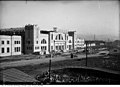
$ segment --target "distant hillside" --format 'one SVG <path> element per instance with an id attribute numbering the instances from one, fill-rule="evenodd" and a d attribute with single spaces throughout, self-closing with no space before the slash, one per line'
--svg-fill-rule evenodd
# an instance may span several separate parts
<path id="1" fill-rule="evenodd" d="M 81 38 L 83 38 L 87 40 L 95 40 L 93 39 L 98 40 L 111 41 L 118 40 L 118 37 L 113 35 L 95 35 L 95 38 L 94 35 L 86 35 L 78 34 L 77 36 Z"/>

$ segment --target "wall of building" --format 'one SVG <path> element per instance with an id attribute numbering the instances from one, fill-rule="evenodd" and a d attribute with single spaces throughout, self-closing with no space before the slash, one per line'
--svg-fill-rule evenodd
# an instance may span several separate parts
<path id="1" fill-rule="evenodd" d="M 49 54 L 48 48 L 49 50 L 48 45 L 48 34 L 40 34 L 39 40 L 40 42 L 40 53 L 43 54 Z"/>
<path id="2" fill-rule="evenodd" d="M 33 45 L 34 47 L 33 40 L 34 38 L 33 37 L 34 33 L 33 35 L 34 32 L 33 27 L 34 29 L 34 25 L 26 25 L 25 28 L 25 52 L 26 54 L 33 53 Z"/>
<path id="3" fill-rule="evenodd" d="M 76 38 L 75 41 L 75 49 L 84 48 L 85 46 L 85 40 L 84 39 Z"/>
<path id="4" fill-rule="evenodd" d="M 17 55 L 21 55 L 21 36 L 12 36 L 0 35 L 0 56 L 8 56 Z M 4 52 L 3 50 L 4 48 Z"/>
<path id="5" fill-rule="evenodd" d="M 0 56 L 8 56 L 11 55 L 11 36 L 0 35 Z M 7 48 L 10 50 L 7 52 Z M 7 42 L 8 41 L 8 43 Z M 2 50 L 2 49 L 4 49 Z M 4 51 L 3 51 L 4 50 Z"/>
<path id="6" fill-rule="evenodd" d="M 73 48 L 73 42 L 72 44 L 73 40 L 73 37 L 72 36 L 68 36 L 67 46 L 67 50 L 72 50 Z"/>
<path id="7" fill-rule="evenodd" d="M 21 55 L 21 36 L 12 36 L 12 44 L 11 42 L 12 46 L 11 49 L 12 47 L 12 55 Z"/>
<path id="8" fill-rule="evenodd" d="M 57 51 L 63 50 L 64 52 L 66 50 L 67 42 L 68 38 L 67 40 L 66 38 L 68 35 L 64 33 L 56 32 L 50 32 L 50 51 L 54 50 Z"/>

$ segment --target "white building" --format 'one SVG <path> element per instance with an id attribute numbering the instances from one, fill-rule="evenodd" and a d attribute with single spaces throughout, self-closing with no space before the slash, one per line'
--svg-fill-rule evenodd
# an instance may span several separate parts
<path id="1" fill-rule="evenodd" d="M 76 38 L 75 41 L 75 47 L 76 49 L 80 49 L 85 47 L 85 40 L 84 39 Z"/>
<path id="2" fill-rule="evenodd" d="M 44 54 L 48 54 L 48 34 L 42 34 L 39 27 L 36 25 L 28 25 L 26 26 L 25 27 L 25 53 L 28 54 L 33 53 Z"/>
<path id="3" fill-rule="evenodd" d="M 54 50 L 55 51 L 62 51 L 60 50 L 66 51 L 70 49 L 72 49 L 72 37 L 67 34 L 68 33 L 63 33 L 55 31 L 56 32 L 52 31 L 54 32 L 50 32 L 50 51 Z M 70 44 L 69 42 L 70 39 Z"/>
<path id="4" fill-rule="evenodd" d="M 73 49 L 73 45 L 74 41 L 72 40 L 74 40 L 72 35 L 75 33 L 70 32 L 71 35 L 69 35 L 69 33 L 65 33 L 57 32 L 57 28 L 52 28 L 55 30 L 49 31 L 42 30 L 36 25 L 28 25 L 26 26 L 25 27 L 25 53 L 29 54 L 30 53 L 47 54 L 54 50 L 55 51 L 65 51 Z"/>
<path id="5" fill-rule="evenodd" d="M 21 36 L 10 36 L 4 35 L 0 35 L 0 54 L 1 58 L 3 56 L 8 56 L 17 55 L 21 55 Z"/>

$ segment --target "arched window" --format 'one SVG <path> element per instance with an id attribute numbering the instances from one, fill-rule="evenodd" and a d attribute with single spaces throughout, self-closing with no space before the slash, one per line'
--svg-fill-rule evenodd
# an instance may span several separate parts
<path id="1" fill-rule="evenodd" d="M 69 44 L 70 43 L 73 41 L 69 40 Z"/>
<path id="2" fill-rule="evenodd" d="M 79 43 L 79 41 L 76 42 Z"/>
<path id="3" fill-rule="evenodd" d="M 41 44 L 46 44 L 47 43 L 45 39 L 44 38 L 41 42 Z"/>
<path id="4" fill-rule="evenodd" d="M 60 34 L 58 34 L 55 39 L 58 40 L 63 40 L 63 36 Z"/>

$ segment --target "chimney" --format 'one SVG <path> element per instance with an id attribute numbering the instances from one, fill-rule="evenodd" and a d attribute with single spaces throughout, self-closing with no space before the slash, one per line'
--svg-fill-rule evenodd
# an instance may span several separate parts
<path id="1" fill-rule="evenodd" d="M 57 32 L 57 27 L 53 27 L 53 31 L 56 32 Z"/>

